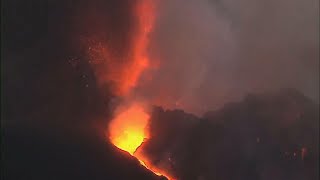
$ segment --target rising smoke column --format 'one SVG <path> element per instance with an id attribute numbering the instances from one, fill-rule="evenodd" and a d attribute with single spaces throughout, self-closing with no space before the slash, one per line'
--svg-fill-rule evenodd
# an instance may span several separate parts
<path id="1" fill-rule="evenodd" d="M 150 0 L 139 0 L 133 8 L 132 13 L 134 21 L 134 25 L 130 25 L 133 27 L 128 27 L 127 31 L 129 31 L 129 37 L 123 41 L 125 47 L 122 51 L 113 46 L 113 42 L 109 42 L 107 41 L 103 42 L 93 38 L 89 40 L 89 46 L 88 51 L 90 62 L 94 69 L 99 85 L 107 85 L 111 86 L 111 91 L 115 96 L 127 98 L 131 95 L 133 89 L 137 87 L 142 74 L 146 69 L 150 68 L 150 61 L 147 54 L 148 36 L 152 29 L 154 20 L 154 3 Z"/>

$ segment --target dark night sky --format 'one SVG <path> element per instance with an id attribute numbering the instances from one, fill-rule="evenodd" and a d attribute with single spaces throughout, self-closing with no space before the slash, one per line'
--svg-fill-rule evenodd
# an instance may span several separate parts
<path id="1" fill-rule="evenodd" d="M 3 87 L 4 119 L 11 121 L 13 119 L 18 120 L 28 118 L 36 119 L 43 115 L 48 116 L 76 116 L 67 121 L 74 121 L 71 119 L 83 119 L 84 114 L 89 113 L 95 114 L 98 109 L 97 104 L 102 103 L 97 92 L 94 79 L 93 74 L 84 56 L 83 47 L 78 44 L 83 37 L 98 33 L 102 34 L 101 37 L 106 36 L 111 33 L 114 34 L 113 41 L 117 49 L 125 48 L 121 39 L 126 37 L 127 31 L 123 31 L 127 26 L 130 27 L 130 20 L 128 10 L 130 3 L 123 1 L 120 3 L 117 1 L 77 1 L 77 4 L 72 1 L 35 1 L 29 2 L 14 0 L 16 1 L 4 1 L 3 24 L 2 57 L 2 77 Z M 105 33 L 101 29 L 105 26 L 114 28 Z M 101 16 L 101 11 L 108 12 L 109 16 Z M 100 13 L 101 19 L 97 22 L 93 21 Z M 39 120 L 43 122 L 48 121 Z M 72 62 L 76 59 L 75 63 Z"/>

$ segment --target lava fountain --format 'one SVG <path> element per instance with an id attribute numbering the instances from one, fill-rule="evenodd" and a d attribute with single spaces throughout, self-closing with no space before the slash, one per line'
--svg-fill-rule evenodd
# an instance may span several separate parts
<path id="1" fill-rule="evenodd" d="M 147 127 L 148 121 L 150 117 L 143 109 L 141 105 L 136 104 L 129 106 L 129 108 L 124 110 L 118 114 L 116 116 L 109 125 L 108 133 L 109 131 L 109 137 L 112 143 L 119 148 L 130 153 L 133 156 L 137 148 L 142 144 L 145 139 L 149 137 Z"/>
<path id="2" fill-rule="evenodd" d="M 170 177 L 170 175 L 163 170 L 154 166 L 149 162 L 147 157 L 140 153 L 136 153 L 136 150 L 141 146 L 143 142 L 149 138 L 148 122 L 150 118 L 149 114 L 146 113 L 142 105 L 136 103 L 126 107 L 119 107 L 120 111 L 116 115 L 114 119 L 110 122 L 108 131 L 110 140 L 116 147 L 123 150 L 129 152 L 133 156 L 137 158 L 143 166 L 150 170 L 157 175 L 164 176 L 170 180 L 172 180 L 175 178 Z"/>
<path id="3" fill-rule="evenodd" d="M 134 8 L 134 14 L 136 21 L 136 27 L 131 40 L 129 56 L 125 61 L 120 61 L 108 51 L 108 48 L 102 47 L 95 48 L 95 53 L 91 54 L 93 58 L 98 57 L 105 60 L 103 65 L 95 66 L 98 81 L 102 82 L 112 82 L 114 86 L 112 89 L 113 94 L 122 98 L 126 102 L 130 101 L 132 103 L 128 106 L 122 105 L 118 106 L 113 118 L 109 124 L 108 129 L 109 140 L 117 147 L 129 153 L 137 158 L 143 166 L 158 175 L 162 175 L 171 180 L 173 180 L 165 171 L 154 166 L 149 162 L 147 157 L 140 153 L 135 153 L 137 149 L 141 146 L 143 142 L 149 138 L 148 123 L 150 119 L 150 115 L 145 110 L 144 106 L 135 99 L 137 99 L 132 93 L 133 89 L 138 86 L 138 83 L 144 71 L 150 67 L 150 61 L 147 53 L 148 43 L 148 35 L 152 30 L 154 22 L 154 0 L 138 0 Z"/>

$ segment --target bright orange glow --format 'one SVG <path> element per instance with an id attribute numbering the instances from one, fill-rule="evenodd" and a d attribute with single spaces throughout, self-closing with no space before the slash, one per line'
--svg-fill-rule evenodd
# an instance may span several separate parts
<path id="1" fill-rule="evenodd" d="M 162 175 L 166 177 L 170 180 L 174 180 L 166 172 L 152 165 L 144 155 L 140 153 L 136 153 L 136 151 L 139 147 L 145 140 L 149 138 L 148 126 L 148 122 L 150 117 L 144 110 L 142 106 L 138 104 L 134 104 L 117 114 L 115 118 L 110 122 L 109 127 L 109 138 L 112 143 L 119 148 L 130 153 L 131 155 L 136 157 L 140 162 L 145 167 L 153 172 L 157 175 L 161 176 Z"/>
<path id="2" fill-rule="evenodd" d="M 121 149 L 128 152 L 133 155 L 137 148 L 141 145 L 145 138 L 148 138 L 148 136 L 146 128 L 150 117 L 147 113 L 145 113 L 142 107 L 136 104 L 135 104 L 119 114 L 110 122 L 109 127 L 109 133 L 111 142 L 116 146 Z"/>

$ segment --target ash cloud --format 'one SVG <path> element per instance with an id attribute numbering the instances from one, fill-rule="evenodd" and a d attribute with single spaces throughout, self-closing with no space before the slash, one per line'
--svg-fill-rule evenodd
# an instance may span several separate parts
<path id="1" fill-rule="evenodd" d="M 276 90 L 282 88 L 295 88 L 317 101 L 319 97 L 319 17 L 319 2 L 315 0 L 299 1 L 280 0 L 264 1 L 240 0 L 242 1 L 228 0 L 213 1 L 203 0 L 167 0 L 159 2 L 154 30 L 150 37 L 150 45 L 149 52 L 152 60 L 161 62 L 159 68 L 153 72 L 149 72 L 152 80 L 144 82 L 139 92 L 156 104 L 169 108 L 181 108 L 189 112 L 200 114 L 208 110 L 216 109 L 227 102 L 240 100 L 245 94 L 252 92 L 263 92 Z"/>

